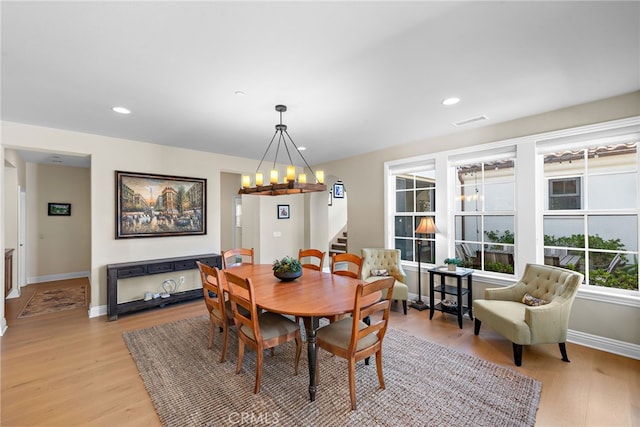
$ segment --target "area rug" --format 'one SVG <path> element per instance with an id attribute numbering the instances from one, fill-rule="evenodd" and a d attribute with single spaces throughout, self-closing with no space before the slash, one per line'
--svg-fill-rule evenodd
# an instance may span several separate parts
<path id="1" fill-rule="evenodd" d="M 534 426 L 541 390 L 541 382 L 509 369 L 390 328 L 383 344 L 383 366 L 386 389 L 380 391 L 374 362 L 367 366 L 361 361 L 356 368 L 356 386 L 357 410 L 351 412 L 346 361 L 322 351 L 319 355 L 321 380 L 314 403 L 309 400 L 306 347 L 301 358 L 299 375 L 294 376 L 294 343 L 287 343 L 277 348 L 274 357 L 265 352 L 261 392 L 253 395 L 255 376 L 255 353 L 246 351 L 242 371 L 236 375 L 237 337 L 234 330 L 230 330 L 227 362 L 219 363 L 221 339 L 218 335 L 212 350 L 207 350 L 208 318 L 204 316 L 124 333 L 123 337 L 136 364 L 161 421 L 166 426 L 211 426 L 273 424 L 288 426 L 493 426 Z"/>
<path id="2" fill-rule="evenodd" d="M 23 318 L 47 314 L 70 309 L 80 308 L 86 306 L 86 286 L 72 286 L 36 291 L 17 318 Z"/>

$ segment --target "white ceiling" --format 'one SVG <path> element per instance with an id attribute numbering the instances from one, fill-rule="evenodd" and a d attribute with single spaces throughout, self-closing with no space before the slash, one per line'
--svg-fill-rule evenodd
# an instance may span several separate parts
<path id="1" fill-rule="evenodd" d="M 308 147 L 305 156 L 311 165 L 476 127 L 500 122 L 630 92 L 640 90 L 640 2 L 362 2 L 15 2 L 1 1 L 2 29 L 2 120 L 25 123 L 260 159 L 280 119 L 273 106 L 285 103 L 289 109 L 282 118 L 297 145 Z M 459 128 L 451 124 L 485 114 L 489 120 Z M 457 95 L 462 101 L 453 107 L 441 106 L 441 99 Z M 109 110 L 118 104 L 133 111 L 125 117 Z"/>

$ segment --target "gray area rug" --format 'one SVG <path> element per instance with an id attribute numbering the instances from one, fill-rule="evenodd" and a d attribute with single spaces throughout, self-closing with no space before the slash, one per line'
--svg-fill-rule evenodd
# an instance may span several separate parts
<path id="1" fill-rule="evenodd" d="M 217 334 L 212 350 L 207 350 L 208 317 L 202 316 L 140 330 L 126 332 L 123 336 L 161 420 L 165 426 L 281 425 L 286 426 L 495 426 L 534 426 L 542 383 L 512 370 L 390 328 L 383 343 L 383 365 L 386 390 L 379 390 L 374 360 L 368 367 L 361 361 L 356 368 L 357 411 L 350 411 L 347 365 L 346 361 L 321 351 L 319 355 L 321 381 L 315 402 L 309 401 L 306 345 L 301 358 L 299 375 L 294 376 L 294 343 L 288 343 L 277 348 L 273 358 L 265 351 L 261 392 L 253 395 L 255 376 L 255 352 L 245 352 L 243 370 L 236 376 L 237 338 L 234 327 L 230 331 L 226 363 L 219 363 L 221 339 Z"/>

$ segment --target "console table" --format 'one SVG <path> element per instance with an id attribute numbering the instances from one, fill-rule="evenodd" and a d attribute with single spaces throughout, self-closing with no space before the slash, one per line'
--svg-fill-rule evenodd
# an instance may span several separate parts
<path id="1" fill-rule="evenodd" d="M 464 314 L 468 314 L 470 319 L 473 320 L 472 309 L 472 274 L 475 270 L 464 268 L 458 268 L 454 271 L 445 267 L 435 267 L 428 270 L 430 278 L 430 319 L 432 319 L 435 310 L 443 312 L 457 315 L 459 327 L 462 329 L 462 319 Z M 436 291 L 440 293 L 441 300 L 445 299 L 446 295 L 452 295 L 456 296 L 457 306 L 452 308 L 448 308 L 442 305 L 442 303 L 434 304 L 434 295 Z M 453 277 L 457 279 L 457 286 L 449 286 L 445 284 L 445 277 Z M 436 287 L 434 283 L 434 275 L 440 275 L 440 284 Z M 467 288 L 462 288 L 462 279 L 467 277 Z M 463 295 L 467 294 L 467 305 L 465 306 L 463 302 Z"/>
<path id="2" fill-rule="evenodd" d="M 107 313 L 110 321 L 117 320 L 118 314 L 132 312 L 172 303 L 203 297 L 202 289 L 194 289 L 175 293 L 166 298 L 158 298 L 147 301 L 143 299 L 117 304 L 118 279 L 129 278 L 193 269 L 197 269 L 196 260 L 213 267 L 222 268 L 222 257 L 218 254 L 205 254 L 201 255 L 151 260 L 113 264 L 107 265 L 107 285 L 108 289 L 107 300 Z"/>

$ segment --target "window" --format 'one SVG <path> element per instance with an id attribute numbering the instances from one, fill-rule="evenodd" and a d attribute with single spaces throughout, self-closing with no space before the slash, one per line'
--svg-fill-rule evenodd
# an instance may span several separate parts
<path id="1" fill-rule="evenodd" d="M 580 177 L 572 177 L 574 178 L 552 179 L 549 180 L 549 209 L 552 210 L 575 209 L 581 209 Z"/>
<path id="2" fill-rule="evenodd" d="M 515 222 L 515 163 L 512 157 L 500 160 L 466 163 L 455 166 L 455 182 L 456 196 L 454 224 L 455 234 L 455 255 L 463 261 L 463 265 L 474 269 L 509 274 L 514 274 Z"/>
<path id="3" fill-rule="evenodd" d="M 430 216 L 435 221 L 435 174 L 433 169 L 422 171 L 395 175 L 395 201 L 394 232 L 395 248 L 401 250 L 401 260 L 418 261 L 418 252 L 420 249 L 420 262 L 435 263 L 435 234 L 416 235 L 415 231 L 423 217 Z"/>
<path id="4" fill-rule="evenodd" d="M 633 135 L 618 137 L 616 143 L 593 145 L 593 141 L 586 141 L 582 147 L 557 147 L 544 153 L 544 175 L 549 193 L 543 216 L 544 251 L 544 263 L 583 272 L 586 285 L 638 291 L 638 206 L 637 193 L 638 167 L 637 137 Z"/>

